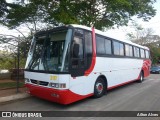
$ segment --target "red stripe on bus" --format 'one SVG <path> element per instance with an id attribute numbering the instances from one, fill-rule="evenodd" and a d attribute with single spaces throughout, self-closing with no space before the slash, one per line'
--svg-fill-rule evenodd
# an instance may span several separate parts
<path id="1" fill-rule="evenodd" d="M 93 52 L 91 64 L 90 68 L 85 71 L 85 76 L 89 75 L 93 70 L 96 62 L 96 45 L 95 32 L 94 27 L 92 27 L 92 39 L 93 49 L 92 47 Z"/>
<path id="2" fill-rule="evenodd" d="M 133 80 L 122 83 L 114 86 L 108 87 L 107 90 L 109 90 L 122 86 L 130 83 L 136 81 L 140 79 L 135 79 L 137 80 Z"/>
<path id="3" fill-rule="evenodd" d="M 88 97 L 93 95 L 93 93 L 86 95 L 79 95 L 75 93 L 74 93 L 68 89 L 64 90 L 58 90 L 53 88 L 49 88 L 36 85 L 29 84 L 25 84 L 25 85 L 28 89 L 28 91 L 27 92 L 34 96 L 47 100 L 58 103 L 65 104 L 69 104 L 77 101 Z"/>
<path id="4" fill-rule="evenodd" d="M 150 74 L 151 60 L 149 59 L 147 59 L 143 61 L 143 64 L 142 69 L 144 72 L 144 77 L 146 77 L 150 75 Z"/>

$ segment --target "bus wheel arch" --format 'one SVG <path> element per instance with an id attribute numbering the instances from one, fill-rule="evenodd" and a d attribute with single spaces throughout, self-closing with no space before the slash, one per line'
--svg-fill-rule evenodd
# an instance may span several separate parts
<path id="1" fill-rule="evenodd" d="M 95 98 L 99 98 L 103 96 L 105 93 L 106 95 L 107 89 L 107 87 L 108 85 L 106 77 L 104 75 L 100 75 L 96 80 L 94 87 L 94 96 Z"/>

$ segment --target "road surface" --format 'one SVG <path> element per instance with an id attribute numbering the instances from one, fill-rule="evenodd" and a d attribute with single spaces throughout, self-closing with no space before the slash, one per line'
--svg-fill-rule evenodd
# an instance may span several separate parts
<path id="1" fill-rule="evenodd" d="M 151 74 L 148 78 L 144 78 L 146 79 L 141 83 L 134 82 L 124 86 L 108 91 L 108 93 L 102 97 L 97 99 L 92 98 L 88 98 L 84 100 L 77 102 L 67 106 L 61 105 L 44 100 L 35 97 L 31 97 L 21 100 L 9 102 L 4 104 L 0 104 L 0 111 L 160 111 L 160 75 L 158 74 Z M 160 120 L 160 114 L 159 117 L 151 117 L 153 118 L 148 117 L 144 118 L 145 117 L 136 118 L 138 117 L 126 118 L 111 118 L 108 120 L 116 120 L 114 119 L 120 120 L 118 119 L 127 120 L 129 119 L 132 120 L 138 119 L 143 120 L 141 119 L 150 120 Z M 100 117 L 102 118 L 94 117 L 77 117 L 77 119 L 84 120 L 96 120 L 100 119 L 104 120 L 107 118 Z M 67 117 L 63 118 L 59 117 L 54 119 L 59 120 L 73 120 L 76 118 L 71 117 Z M 24 118 L 27 119 L 32 119 L 30 118 Z M 45 119 L 49 119 L 51 118 L 47 118 Z"/>

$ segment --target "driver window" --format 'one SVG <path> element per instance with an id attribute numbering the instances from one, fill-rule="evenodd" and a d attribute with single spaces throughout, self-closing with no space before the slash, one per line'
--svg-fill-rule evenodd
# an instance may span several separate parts
<path id="1" fill-rule="evenodd" d="M 75 35 L 73 41 L 73 49 L 72 47 L 73 51 L 73 58 L 83 59 L 84 57 L 83 43 L 83 31 L 78 29 L 75 29 Z"/>
<path id="2" fill-rule="evenodd" d="M 73 51 L 73 58 L 78 58 L 82 59 L 84 55 L 83 48 L 83 43 L 82 38 L 76 36 L 74 37 L 73 46 L 75 46 L 80 48 L 78 49 L 77 47 L 78 51 L 78 56 L 75 55 L 75 51 Z M 74 48 L 73 50 L 75 50 Z M 76 45 L 77 45 L 78 46 L 76 46 Z"/>
<path id="3" fill-rule="evenodd" d="M 84 45 L 83 40 L 84 40 L 83 37 L 83 30 L 75 29 L 75 30 L 72 46 L 72 68 L 80 68 L 84 67 L 84 46 L 83 43 Z"/>

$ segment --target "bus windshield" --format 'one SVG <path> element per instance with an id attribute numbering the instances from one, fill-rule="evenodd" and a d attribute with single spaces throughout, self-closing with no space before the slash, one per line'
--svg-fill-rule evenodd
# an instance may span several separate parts
<path id="1" fill-rule="evenodd" d="M 40 35 L 34 37 L 32 41 L 30 50 L 28 56 L 25 68 L 28 70 L 34 70 L 46 71 L 59 72 L 68 72 L 68 55 L 69 47 L 71 40 L 72 33 L 72 29 L 68 29 L 66 30 L 60 30 L 48 33 Z"/>

